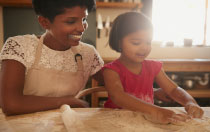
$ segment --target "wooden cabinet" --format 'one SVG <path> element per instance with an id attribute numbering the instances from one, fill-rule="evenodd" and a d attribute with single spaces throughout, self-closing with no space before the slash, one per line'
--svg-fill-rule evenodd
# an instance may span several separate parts
<path id="1" fill-rule="evenodd" d="M 31 7 L 32 5 L 32 0 L 0 0 L 0 6 L 4 6 L 9 7 L 7 6 L 20 7 Z"/>
<path id="2" fill-rule="evenodd" d="M 158 60 L 163 62 L 163 67 L 166 72 L 210 72 L 210 59 L 160 59 Z M 186 90 L 190 95 L 196 98 L 210 98 L 210 87 L 207 89 L 198 89 Z M 99 102 L 98 103 L 99 98 L 104 98 L 108 96 L 107 92 L 100 92 L 92 94 L 92 107 L 97 107 Z M 105 63 L 111 62 L 115 58 L 104 58 Z M 93 87 L 99 85 L 95 80 L 92 80 L 92 85 Z"/>
<path id="3" fill-rule="evenodd" d="M 163 67 L 166 72 L 210 72 L 210 59 L 177 59 L 175 60 L 161 60 L 163 63 Z M 210 98 L 210 87 L 207 89 L 197 89 L 195 88 L 191 90 L 185 90 L 192 96 L 198 98 Z"/>
<path id="4" fill-rule="evenodd" d="M 163 67 L 166 72 L 210 72 L 210 59 L 155 59 L 155 60 L 163 62 Z M 105 64 L 114 60 L 116 58 L 103 58 L 103 59 L 105 63 Z"/>
<path id="5" fill-rule="evenodd" d="M 120 2 L 96 2 L 97 8 L 142 8 L 143 5 L 140 3 L 134 3 Z"/>
<path id="6" fill-rule="evenodd" d="M 96 2 L 97 9 L 98 8 L 141 8 L 142 6 L 142 4 L 140 3 L 129 3 L 125 2 L 127 3 L 123 2 Z M 32 0 L 0 0 L 0 6 L 9 6 L 22 7 L 26 6 L 27 7 L 31 7 L 32 5 Z"/>

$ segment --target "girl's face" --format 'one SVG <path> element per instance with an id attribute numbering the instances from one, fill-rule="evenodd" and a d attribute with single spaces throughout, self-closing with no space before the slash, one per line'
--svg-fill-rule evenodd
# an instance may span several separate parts
<path id="1" fill-rule="evenodd" d="M 138 63 L 143 61 L 149 54 L 151 50 L 151 38 L 152 40 L 151 31 L 149 30 L 139 30 L 139 31 L 131 33 L 124 37 L 121 42 L 121 57 L 126 60 L 130 62 Z"/>
<path id="2" fill-rule="evenodd" d="M 49 24 L 48 29 L 47 27 L 48 34 L 50 34 L 51 43 L 53 43 L 65 47 L 69 47 L 78 45 L 83 33 L 87 27 L 87 17 L 88 15 L 87 8 L 78 6 L 74 7 L 65 9 L 65 12 L 62 14 L 60 14 L 55 17 L 53 22 Z"/>

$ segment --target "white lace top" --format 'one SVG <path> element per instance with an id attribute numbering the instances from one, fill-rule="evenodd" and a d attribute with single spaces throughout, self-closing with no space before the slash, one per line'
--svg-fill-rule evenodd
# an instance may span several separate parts
<path id="1" fill-rule="evenodd" d="M 10 59 L 15 60 L 23 64 L 26 68 L 26 75 L 28 70 L 31 67 L 35 60 L 35 55 L 39 40 L 35 35 L 24 35 L 22 36 L 17 36 L 8 38 L 4 45 L 0 54 L 0 62 L 5 59 Z M 49 48 L 43 44 L 41 56 L 39 64 L 40 65 L 44 66 L 45 68 L 49 68 L 58 70 L 76 72 L 77 70 L 77 65 L 75 61 L 74 55 L 71 49 L 64 51 L 56 51 Z M 83 62 L 84 68 L 84 76 L 86 81 L 90 77 L 88 76 L 95 74 L 96 72 L 100 70 L 104 63 L 101 57 L 100 57 L 98 53 L 92 45 L 90 45 L 80 42 L 80 43 L 77 47 L 78 52 L 82 55 Z"/>

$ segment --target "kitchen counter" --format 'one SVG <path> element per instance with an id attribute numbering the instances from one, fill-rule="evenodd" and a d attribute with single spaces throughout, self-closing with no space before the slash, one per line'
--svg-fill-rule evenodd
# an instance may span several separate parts
<path id="1" fill-rule="evenodd" d="M 86 132 L 90 131 L 93 132 L 103 132 L 107 131 L 112 132 L 127 132 L 134 131 L 132 132 L 139 131 L 146 132 L 151 130 L 157 132 L 169 132 L 178 131 L 183 132 L 183 130 L 186 132 L 197 132 L 199 129 L 199 132 L 206 130 L 210 131 L 210 107 L 203 107 L 205 114 L 203 119 L 207 120 L 196 119 L 180 125 L 173 125 L 171 124 L 167 125 L 163 125 L 152 123 L 146 120 L 140 115 L 138 113 L 126 110 L 119 110 L 100 108 L 72 108 L 77 114 L 77 116 L 68 117 L 73 123 L 72 131 L 78 128 L 79 132 L 83 131 Z M 59 109 L 55 109 L 57 110 L 53 110 L 28 114 L 12 116 L 8 116 L 8 117 L 3 114 L 0 109 L 0 132 L 52 132 L 56 131 L 63 132 L 67 132 L 66 128 L 61 117 L 61 113 Z M 175 107 L 167 108 L 177 111 L 183 110 L 183 107 Z M 79 120 L 79 123 L 74 122 L 75 120 Z"/>

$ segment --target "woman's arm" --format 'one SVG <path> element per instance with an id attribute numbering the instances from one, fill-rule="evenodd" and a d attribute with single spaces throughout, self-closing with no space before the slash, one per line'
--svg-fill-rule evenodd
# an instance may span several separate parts
<path id="1" fill-rule="evenodd" d="M 172 122 L 175 120 L 186 120 L 184 119 L 179 117 L 179 115 L 176 115 L 173 111 L 162 108 L 148 103 L 137 98 L 125 92 L 121 83 L 120 78 L 117 72 L 114 71 L 109 69 L 105 69 L 103 73 L 105 84 L 105 86 L 112 101 L 120 107 L 131 110 L 136 111 L 138 111 L 144 114 L 149 115 L 151 116 L 153 120 L 155 120 L 160 123 L 167 123 Z"/>
<path id="2" fill-rule="evenodd" d="M 25 66 L 19 62 L 14 60 L 3 60 L 1 69 L 0 74 L 0 96 L 1 106 L 3 110 L 4 113 L 8 115 L 21 114 L 34 112 L 53 109 L 58 108 L 63 104 L 68 104 L 72 106 L 73 107 L 86 107 L 87 105 L 83 100 L 77 99 L 73 97 L 44 97 L 28 95 L 23 95 L 24 84 L 25 76 Z"/>
<path id="3" fill-rule="evenodd" d="M 174 100 L 180 104 L 184 106 L 188 113 L 194 117 L 202 117 L 203 113 L 203 111 L 198 105 L 191 95 L 190 95 L 183 89 L 177 86 L 165 73 L 163 69 L 161 69 L 161 70 L 158 74 L 155 79 L 156 79 L 157 84 Z"/>

